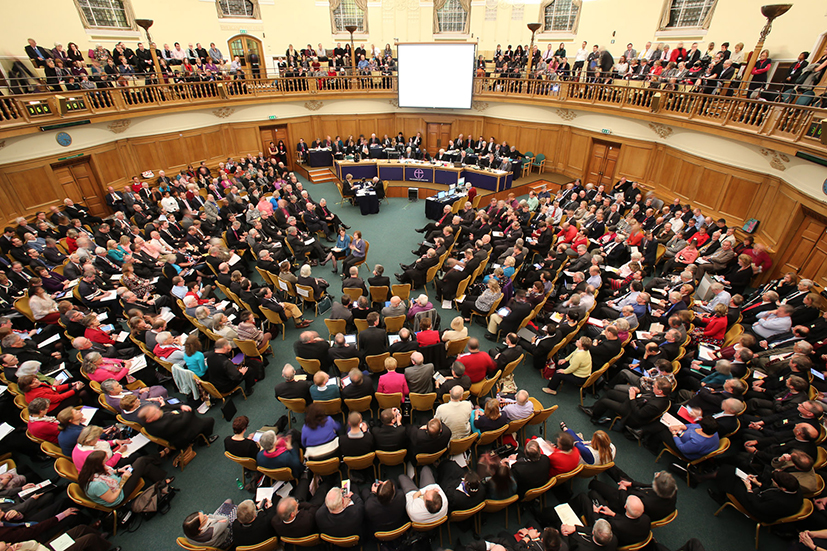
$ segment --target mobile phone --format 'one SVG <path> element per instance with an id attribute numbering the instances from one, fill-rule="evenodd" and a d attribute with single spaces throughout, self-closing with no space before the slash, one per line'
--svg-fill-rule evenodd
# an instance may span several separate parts
<path id="1" fill-rule="evenodd" d="M 133 467 L 131 465 L 127 465 L 126 468 L 127 472 L 132 473 L 133 471 Z"/>
<path id="2" fill-rule="evenodd" d="M 176 405 L 180 403 L 180 400 L 179 400 L 175 398 L 169 398 L 165 401 L 169 404 Z"/>

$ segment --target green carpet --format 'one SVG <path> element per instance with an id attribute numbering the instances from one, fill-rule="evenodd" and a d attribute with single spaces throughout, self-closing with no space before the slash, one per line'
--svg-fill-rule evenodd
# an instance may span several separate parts
<path id="1" fill-rule="evenodd" d="M 182 472 L 173 468 L 169 460 L 165 467 L 176 476 L 175 486 L 183 490 L 175 497 L 170 513 L 145 522 L 137 532 L 119 535 L 112 540 L 126 551 L 144 551 L 150 549 L 176 549 L 175 538 L 182 535 L 181 523 L 188 514 L 196 511 L 213 512 L 227 497 L 237 502 L 252 497 L 250 493 L 237 489 L 236 478 L 241 477 L 241 468 L 224 456 L 222 440 L 218 440 L 213 446 L 196 448 L 198 456 Z M 698 537 L 709 550 L 745 551 L 753 548 L 754 525 L 730 507 L 714 519 L 717 506 L 706 493 L 709 482 L 690 490 L 684 480 L 678 480 L 678 517 L 671 525 L 653 530 L 656 540 L 674 551 L 691 537 Z M 411 262 L 411 251 L 421 236 L 412 230 L 424 224 L 425 201 L 412 202 L 391 198 L 389 205 L 382 203 L 380 214 L 362 217 L 357 207 L 332 205 L 343 221 L 355 230 L 361 230 L 364 238 L 371 243 L 367 264 L 371 269 L 376 262 L 384 264 L 386 274 L 392 277 L 400 262 Z M 239 413 L 250 417 L 251 428 L 273 424 L 286 410 L 274 397 L 271 389 L 281 381 L 280 372 L 285 362 L 296 364 L 292 346 L 300 333 L 294 328 L 288 327 L 285 340 L 275 339 L 266 379 L 258 384 L 254 395 L 245 401 L 239 395 L 234 399 Z M 529 359 L 516 369 L 516 383 L 547 406 L 559 404 L 559 408 L 547 422 L 549 433 L 556 434 L 560 421 L 589 438 L 595 428 L 577 408 L 579 396 L 576 388 L 565 384 L 558 395 L 553 397 L 540 392 L 545 382 L 531 367 Z M 611 436 L 617 447 L 617 465 L 638 481 L 651 481 L 654 473 L 669 466 L 666 457 L 656 464 L 651 453 L 624 438 L 620 433 L 612 432 Z M 315 185 L 305 184 L 315 202 L 325 196 L 332 203 L 338 196 L 333 182 Z M 484 515 L 482 535 L 496 533 L 505 528 L 505 514 Z M 341 294 L 337 276 L 332 275 L 329 266 L 314 268 L 314 275 L 333 281 L 330 290 L 336 297 Z M 780 549 L 782 541 L 763 528 L 761 536 L 760 550 Z M 230 423 L 221 420 L 219 407 L 214 407 L 208 414 L 216 417 L 216 432 L 222 439 L 231 433 Z M 515 532 L 519 528 L 515 505 L 508 514 L 508 530 Z M 467 544 L 471 539 L 471 534 L 452 527 L 452 535 Z M 327 329 L 320 317 L 309 327 L 325 337 Z M 574 479 L 574 494 L 586 490 L 588 479 Z M 482 339 L 485 330 L 475 323 L 470 329 L 471 335 Z M 448 311 L 440 311 L 445 328 L 454 315 Z M 453 542 L 449 542 L 447 530 L 443 530 L 444 548 L 454 548 Z M 538 526 L 529 515 L 523 515 L 523 524 Z M 557 504 L 550 492 L 547 496 L 547 507 Z M 539 434 L 536 426 L 529 427 L 528 435 Z M 386 471 L 398 476 L 399 469 Z M 586 403 L 591 404 L 594 398 L 587 396 Z M 367 548 L 374 549 L 374 543 L 367 543 Z M 362 277 L 368 277 L 363 266 Z"/>

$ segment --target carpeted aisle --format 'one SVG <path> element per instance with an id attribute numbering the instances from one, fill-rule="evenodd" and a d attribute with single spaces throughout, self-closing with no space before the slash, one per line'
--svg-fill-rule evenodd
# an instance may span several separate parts
<path id="1" fill-rule="evenodd" d="M 170 513 L 145 522 L 137 532 L 118 535 L 113 541 L 126 551 L 169 550 L 176 548 L 175 538 L 182 535 L 181 523 L 189 513 L 197 511 L 212 512 L 228 497 L 236 503 L 253 495 L 236 487 L 236 479 L 241 476 L 241 468 L 223 455 L 223 438 L 231 434 L 230 424 L 220 418 L 220 407 L 215 407 L 207 414 L 216 417 L 216 429 L 221 438 L 213 446 L 196 448 L 198 455 L 185 471 L 175 470 L 167 460 L 166 467 L 176 478 L 175 486 L 183 490 L 175 497 Z M 401 262 L 411 262 L 411 251 L 421 237 L 412 230 L 425 224 L 424 201 L 409 202 L 405 199 L 390 199 L 390 204 L 382 203 L 380 214 L 362 217 L 357 207 L 333 205 L 338 194 L 333 183 L 305 185 L 314 201 L 326 197 L 345 223 L 360 231 L 370 244 L 367 267 L 381 262 L 392 279 Z M 691 537 L 699 537 L 708 550 L 746 551 L 753 548 L 754 525 L 729 508 L 719 518 L 712 518 L 717 506 L 706 494 L 708 482 L 693 490 L 688 489 L 684 480 L 679 480 L 678 518 L 666 527 L 654 529 L 656 540 L 675 550 Z M 280 372 L 285 362 L 296 364 L 292 346 L 300 332 L 288 324 L 286 340 L 275 339 L 266 379 L 257 385 L 255 394 L 245 402 L 239 394 L 234 398 L 239 414 L 249 416 L 251 428 L 273 424 L 286 410 L 273 396 L 272 388 L 281 381 Z M 525 361 L 516 371 L 516 382 L 546 406 L 556 403 L 561 406 L 546 424 L 552 436 L 558 431 L 560 421 L 565 421 L 570 428 L 589 437 L 595 428 L 577 408 L 579 397 L 576 387 L 563 386 L 559 394 L 553 397 L 540 392 L 545 381 Z M 618 449 L 616 463 L 639 481 L 651 481 L 654 472 L 666 468 L 669 462 L 664 458 L 656 465 L 654 455 L 613 431 L 611 436 Z M 505 515 L 500 513 L 483 517 L 483 534 L 497 533 L 505 528 Z M 313 268 L 314 275 L 332 281 L 331 292 L 338 298 L 341 294 L 338 278 L 331 273 L 329 266 Z M 760 550 L 781 549 L 782 542 L 763 529 Z M 470 330 L 471 335 L 481 339 L 486 348 L 494 344 L 483 340 L 484 328 L 476 324 Z M 464 543 L 471 541 L 472 534 L 452 527 L 453 539 L 461 538 Z M 317 318 L 309 328 L 326 337 L 327 331 L 323 321 Z M 518 528 L 516 509 L 511 506 L 508 530 L 515 532 Z M 447 327 L 456 312 L 440 310 L 443 327 Z M 574 493 L 585 491 L 588 480 L 576 479 L 573 484 Z M 448 541 L 448 531 L 443 529 L 444 547 L 454 549 L 454 543 Z M 523 514 L 523 525 L 537 525 L 529 514 Z M 550 492 L 547 497 L 548 507 L 557 504 Z M 528 435 L 538 434 L 539 426 L 529 427 Z M 397 476 L 400 469 L 382 470 Z M 375 543 L 365 542 L 366 549 L 375 549 Z M 368 278 L 367 270 L 363 267 L 361 277 Z M 586 403 L 591 404 L 594 398 L 587 396 Z M 308 312 L 308 319 L 312 319 L 314 313 Z"/>

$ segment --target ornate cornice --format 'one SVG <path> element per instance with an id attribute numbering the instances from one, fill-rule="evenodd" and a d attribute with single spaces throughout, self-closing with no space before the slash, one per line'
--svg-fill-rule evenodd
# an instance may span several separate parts
<path id="1" fill-rule="evenodd" d="M 782 172 L 786 170 L 786 163 L 790 163 L 790 158 L 785 154 L 771 149 L 761 148 L 760 151 L 763 156 L 767 157 L 768 162 L 771 167 Z"/>
<path id="2" fill-rule="evenodd" d="M 108 130 L 113 133 L 119 134 L 125 132 L 130 126 L 132 121 L 129 119 L 124 119 L 120 120 L 114 121 L 107 125 Z"/>
<path id="3" fill-rule="evenodd" d="M 213 115 L 219 118 L 227 118 L 233 114 L 237 110 L 232 107 L 222 107 L 212 110 Z"/>
<path id="4" fill-rule="evenodd" d="M 660 138 L 665 139 L 671 136 L 673 132 L 672 128 L 666 125 L 660 123 L 650 122 L 648 125 L 651 130 L 657 134 Z"/>
<path id="5" fill-rule="evenodd" d="M 318 111 L 324 104 L 322 101 L 318 100 L 310 100 L 312 101 L 305 102 L 304 105 L 305 108 L 312 111 Z"/>
<path id="6" fill-rule="evenodd" d="M 557 108 L 555 111 L 557 115 L 562 119 L 567 121 L 571 121 L 575 119 L 577 115 L 574 111 L 564 108 Z"/>

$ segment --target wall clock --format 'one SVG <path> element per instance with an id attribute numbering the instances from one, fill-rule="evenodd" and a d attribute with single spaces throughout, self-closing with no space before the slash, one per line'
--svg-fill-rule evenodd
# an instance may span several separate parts
<path id="1" fill-rule="evenodd" d="M 64 132 L 59 132 L 56 136 L 56 140 L 58 144 L 64 147 L 70 146 L 72 142 L 72 138 L 68 133 Z"/>

